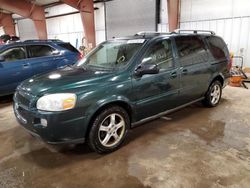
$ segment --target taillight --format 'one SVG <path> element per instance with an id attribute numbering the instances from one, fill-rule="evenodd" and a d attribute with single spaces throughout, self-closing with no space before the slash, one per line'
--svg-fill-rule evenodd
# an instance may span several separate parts
<path id="1" fill-rule="evenodd" d="M 233 61 L 233 57 L 234 57 L 233 53 L 230 53 L 230 57 L 228 67 L 229 72 L 230 71 L 232 67 Z"/>
<path id="2" fill-rule="evenodd" d="M 229 62 L 228 66 L 228 70 L 231 70 L 233 61 L 233 58 L 231 56 Z"/>
<path id="3" fill-rule="evenodd" d="M 81 52 L 79 55 L 79 59 L 82 59 L 83 58 L 83 54 Z"/>

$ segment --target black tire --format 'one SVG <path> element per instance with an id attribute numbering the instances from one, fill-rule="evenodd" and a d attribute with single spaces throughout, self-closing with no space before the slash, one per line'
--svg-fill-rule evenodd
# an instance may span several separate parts
<path id="1" fill-rule="evenodd" d="M 216 107 L 220 102 L 222 94 L 222 84 L 217 80 L 215 80 L 210 86 L 205 96 L 205 99 L 203 100 L 203 104 L 208 107 Z M 215 97 L 215 92 L 217 93 Z"/>
<path id="2" fill-rule="evenodd" d="M 130 119 L 128 113 L 122 108 L 118 106 L 111 106 L 104 110 L 99 113 L 94 119 L 91 125 L 90 124 L 91 128 L 88 137 L 88 144 L 90 148 L 94 151 L 98 153 L 109 153 L 114 151 L 118 149 L 126 138 L 130 124 Z M 104 129 L 105 127 L 105 130 L 101 130 L 99 129 Z M 109 139 L 107 143 L 105 142 Z M 119 128 L 117 127 L 122 126 Z"/>

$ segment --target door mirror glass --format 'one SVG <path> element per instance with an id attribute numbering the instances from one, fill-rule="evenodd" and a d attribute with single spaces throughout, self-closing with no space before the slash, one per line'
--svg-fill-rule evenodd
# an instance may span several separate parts
<path id="1" fill-rule="evenodd" d="M 0 56 L 0 62 L 4 62 L 5 61 L 5 57 L 4 56 Z M 0 66 L 1 66 L 1 65 L 0 64 Z"/>
<path id="2" fill-rule="evenodd" d="M 147 63 L 143 63 L 138 66 L 135 71 L 135 75 L 138 76 L 142 76 L 146 74 L 158 74 L 159 72 L 159 70 L 158 65 L 157 65 L 154 63 L 150 62 L 150 60 L 148 60 Z"/>
<path id="3" fill-rule="evenodd" d="M 53 52 L 52 50 L 52 55 L 60 55 L 60 51 L 56 50 L 54 50 Z"/>
<path id="4" fill-rule="evenodd" d="M 146 52 L 143 59 L 142 58 L 141 64 L 137 67 L 137 71 L 136 69 L 138 75 L 141 74 L 141 75 L 146 74 L 156 74 L 160 71 L 163 71 L 172 69 L 174 67 L 174 63 L 172 53 L 172 47 L 171 40 L 167 39 L 163 39 L 165 40 L 160 40 L 157 42 L 151 45 Z"/>
<path id="5" fill-rule="evenodd" d="M 143 59 L 141 63 L 142 64 L 152 64 L 153 62 L 152 57 L 147 57 Z"/>

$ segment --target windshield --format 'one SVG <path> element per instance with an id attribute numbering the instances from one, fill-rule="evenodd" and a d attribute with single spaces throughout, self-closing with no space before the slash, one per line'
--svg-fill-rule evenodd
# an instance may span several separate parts
<path id="1" fill-rule="evenodd" d="M 140 48 L 143 44 L 145 40 L 143 39 L 134 39 L 132 40 L 120 40 L 108 41 L 101 44 L 92 52 L 84 58 L 79 61 L 76 65 L 77 67 L 83 66 L 86 68 L 109 69 L 112 69 L 119 68 L 123 67 L 127 65 L 131 59 Z"/>

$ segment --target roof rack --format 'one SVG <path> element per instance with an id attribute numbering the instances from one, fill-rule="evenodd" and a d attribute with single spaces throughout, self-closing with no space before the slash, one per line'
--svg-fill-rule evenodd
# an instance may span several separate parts
<path id="1" fill-rule="evenodd" d="M 186 30 L 179 29 L 175 30 L 175 33 L 180 33 L 178 34 L 188 32 L 193 32 L 194 34 L 203 33 L 210 33 L 211 35 L 215 35 L 215 32 L 214 31 L 204 30 Z"/>
<path id="2" fill-rule="evenodd" d="M 143 36 L 148 35 L 159 35 L 163 34 L 168 35 L 172 33 L 164 32 L 148 31 L 141 31 L 137 33 L 136 32 L 135 36 L 141 35 L 145 35 Z"/>
<path id="3" fill-rule="evenodd" d="M 26 40 L 23 42 L 64 42 L 58 39 L 54 39 L 42 40 L 37 39 L 34 39 L 30 40 Z"/>

